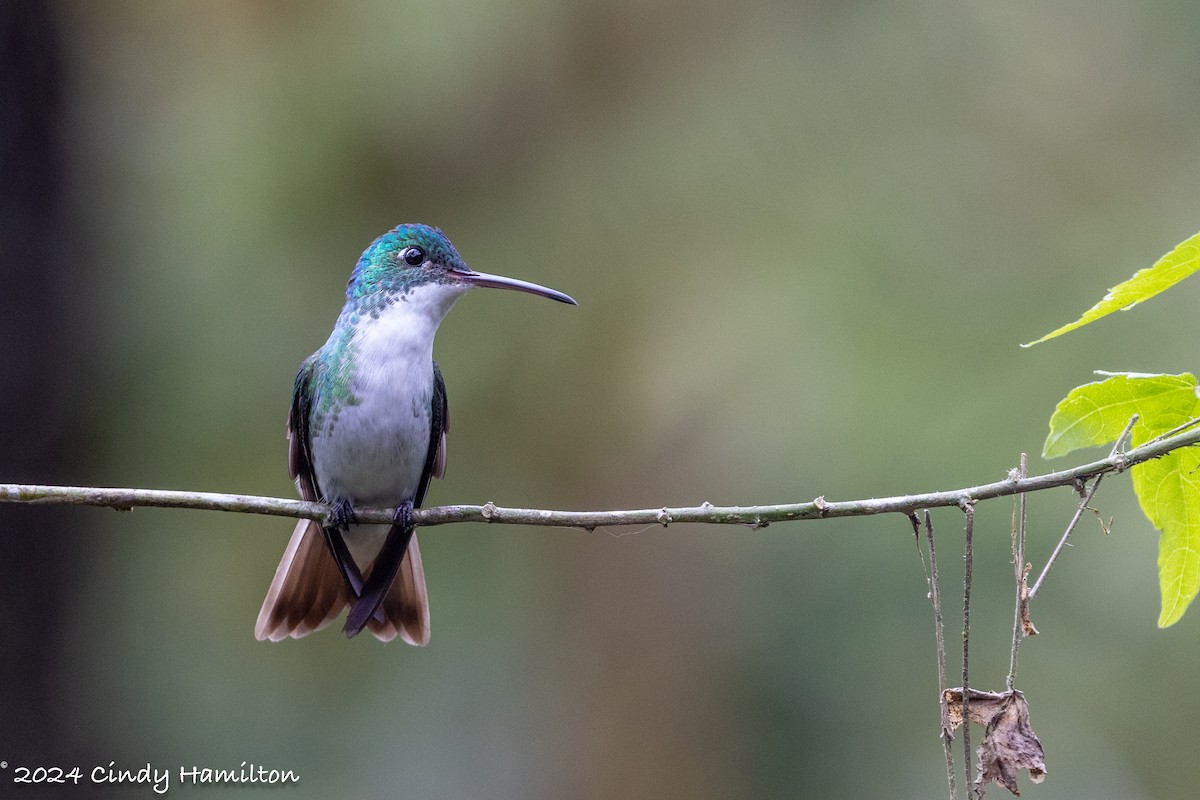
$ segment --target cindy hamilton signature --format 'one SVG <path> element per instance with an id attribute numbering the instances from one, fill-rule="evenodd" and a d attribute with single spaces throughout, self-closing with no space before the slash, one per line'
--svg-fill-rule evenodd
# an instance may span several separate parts
<path id="1" fill-rule="evenodd" d="M 233 769 L 196 766 L 181 766 L 176 769 L 156 767 L 150 763 L 133 767 L 118 766 L 115 761 L 93 767 L 9 765 L 8 761 L 0 761 L 0 784 L 10 782 L 15 785 L 57 784 L 62 785 L 145 785 L 158 794 L 166 794 L 171 788 L 173 776 L 177 776 L 178 785 L 221 785 L 244 784 L 277 785 L 297 784 L 301 780 L 295 771 L 288 769 L 275 769 L 244 761 Z"/>

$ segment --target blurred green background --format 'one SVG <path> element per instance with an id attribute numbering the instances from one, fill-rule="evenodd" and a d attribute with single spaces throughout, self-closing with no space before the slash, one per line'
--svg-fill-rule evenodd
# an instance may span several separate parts
<path id="1" fill-rule="evenodd" d="M 1006 4 L 479 0 L 443 3 L 3 4 L 4 120 L 2 481 L 196 489 L 294 497 L 285 466 L 284 421 L 296 366 L 327 337 L 357 254 L 378 234 L 406 220 L 442 226 L 472 267 L 545 283 L 578 298 L 576 310 L 511 293 L 473 292 L 450 313 L 436 344 L 452 407 L 449 473 L 427 500 L 575 509 L 842 499 L 951 488 L 1000 479 L 1026 450 L 1034 472 L 1053 468 L 1038 456 L 1054 403 L 1095 369 L 1181 372 L 1196 369 L 1196 285 L 1028 352 L 1017 347 L 1081 313 L 1111 287 L 1200 228 L 1196 175 L 1200 160 L 1200 6 L 1189 2 Z M 421 531 L 434 634 L 425 650 L 342 637 L 336 629 L 274 646 L 253 640 L 253 622 L 291 527 L 285 520 L 184 511 L 21 508 L 0 506 L 0 760 L 37 765 L 231 767 L 245 761 L 298 772 L 302 782 L 275 797 L 531 798 L 944 797 L 931 610 L 909 526 L 901 516 L 744 528 L 688 527 L 583 532 L 461 525 Z M 1138 512 L 1126 477 L 1105 482 L 1096 505 L 1117 520 L 1110 536 L 1087 520 L 1032 608 L 1042 635 L 1024 645 L 1018 679 L 1045 747 L 1050 777 L 1028 797 L 1181 798 L 1200 780 L 1193 680 L 1200 649 L 1200 610 L 1169 631 L 1157 631 L 1156 535 Z M 1012 607 L 1008 500 L 979 506 L 972 684 L 1002 690 Z M 1030 558 L 1040 569 L 1076 502 L 1063 491 L 1031 498 Z M 951 645 L 961 596 L 961 514 L 936 513 Z M 262 796 L 262 788 L 204 789 L 208 797 Z M 96 796 L 95 786 L 44 796 Z"/>

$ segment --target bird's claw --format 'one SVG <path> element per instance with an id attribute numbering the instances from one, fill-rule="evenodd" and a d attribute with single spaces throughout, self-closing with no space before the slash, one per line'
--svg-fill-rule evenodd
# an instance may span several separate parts
<path id="1" fill-rule="evenodd" d="M 332 502 L 328 519 L 330 525 L 335 528 L 347 530 L 349 525 L 356 522 L 356 514 L 350 501 L 345 498 L 337 498 Z"/>

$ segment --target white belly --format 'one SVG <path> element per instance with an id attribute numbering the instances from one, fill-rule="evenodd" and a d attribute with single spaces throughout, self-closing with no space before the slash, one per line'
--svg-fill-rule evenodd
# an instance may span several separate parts
<path id="1" fill-rule="evenodd" d="M 419 303 L 397 301 L 377 318 L 361 323 L 351 342 L 355 367 L 349 391 L 356 402 L 340 407 L 335 418 L 320 431 L 313 430 L 312 449 L 313 465 L 319 485 L 327 501 L 345 497 L 355 506 L 396 506 L 415 497 L 427 459 L 431 427 L 433 386 L 432 345 L 436 324 L 423 313 Z"/>
<path id="2" fill-rule="evenodd" d="M 367 392 L 360 404 L 342 408 L 336 422 L 322 435 L 315 435 L 312 444 L 314 467 L 319 485 L 327 500 L 345 498 L 354 506 L 396 506 L 415 497 L 427 457 L 431 422 L 432 366 L 429 362 L 427 386 L 409 387 L 407 391 Z"/>

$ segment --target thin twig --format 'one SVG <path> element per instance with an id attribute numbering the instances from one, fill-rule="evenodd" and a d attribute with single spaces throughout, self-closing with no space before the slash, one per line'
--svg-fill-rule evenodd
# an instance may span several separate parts
<path id="1" fill-rule="evenodd" d="M 1200 443 L 1200 427 L 1166 439 L 1149 442 L 1125 453 L 1072 468 L 1023 479 L 1011 477 L 996 482 L 955 490 L 881 498 L 834 502 L 819 498 L 810 502 L 751 506 L 715 506 L 704 502 L 700 506 L 609 511 L 561 511 L 499 507 L 491 502 L 484 505 L 449 505 L 413 511 L 413 523 L 421 527 L 464 522 L 481 522 L 590 529 L 623 525 L 665 525 L 676 522 L 761 526 L 765 523 L 893 513 L 911 513 L 921 509 L 960 506 L 983 500 L 1076 484 L 1156 458 L 1183 447 Z M 126 510 L 136 507 L 184 508 L 258 514 L 327 521 L 328 507 L 319 503 L 245 495 L 163 490 L 0 484 L 0 502 L 97 506 Z M 356 509 L 356 518 L 367 523 L 390 523 L 395 509 Z"/>
<path id="2" fill-rule="evenodd" d="M 940 601 L 938 575 L 934 542 L 934 535 L 930 512 L 924 510 L 924 521 L 929 553 L 930 575 L 930 595 L 935 617 L 935 637 L 937 653 L 937 667 L 939 694 L 939 706 L 942 710 L 941 729 L 940 737 L 942 741 L 947 764 L 947 775 L 950 800 L 957 800 L 958 795 L 957 791 L 951 743 L 953 739 L 952 726 L 947 720 L 945 706 L 946 674 L 946 660 L 944 638 L 944 625 Z M 912 518 L 915 527 L 916 521 L 915 514 Z"/>
<path id="3" fill-rule="evenodd" d="M 965 515 L 964 546 L 964 588 L 962 644 L 962 703 L 964 763 L 967 791 L 971 792 L 972 780 L 972 756 L 970 742 L 970 732 L 969 697 L 970 693 L 969 672 L 970 606 L 973 565 L 973 540 L 974 508 L 969 504 L 964 504 L 962 508 Z"/>
<path id="4" fill-rule="evenodd" d="M 915 512 L 911 512 L 906 515 L 913 529 L 917 555 L 920 563 L 926 580 L 926 584 L 929 589 L 927 596 L 933 599 L 933 590 L 931 584 L 931 578 L 930 569 L 926 561 L 924 552 L 921 543 L 921 522 Z"/>
<path id="5" fill-rule="evenodd" d="M 1178 426 L 1155 437 L 1144 444 L 1149 444 L 1159 442 L 1174 436 L 1195 426 L 1200 425 L 1200 416 L 1187 421 Z M 1134 415 L 1123 436 L 1128 436 L 1138 415 Z M 1118 438 L 1118 442 L 1122 441 Z"/>
<path id="6" fill-rule="evenodd" d="M 1025 601 L 1024 556 L 1026 525 L 1026 495 L 1020 494 L 1014 509 L 1012 548 L 1015 574 L 1015 600 L 1013 626 L 1010 656 L 1010 666 L 1006 682 L 1006 687 L 1009 692 L 1014 691 L 1019 649 L 1022 634 L 1022 612 Z M 1021 479 L 1027 476 L 1028 462 L 1027 453 L 1022 453 L 1019 461 L 1018 474 Z"/>
<path id="7" fill-rule="evenodd" d="M 1063 535 L 1060 539 L 1034 585 L 1028 594 L 1028 599 L 1034 598 L 1052 567 L 1067 544 L 1071 533 L 1080 520 L 1083 513 L 1088 507 L 1102 480 L 1104 473 L 1096 474 L 1096 478 L 1080 502 Z M 1124 430 L 1115 442 L 1109 456 L 1109 460 L 1121 458 L 1121 451 L 1139 417 L 1136 413 L 1131 417 Z M 1193 426 L 1198 422 L 1194 420 L 1179 427 L 1185 429 Z"/>

